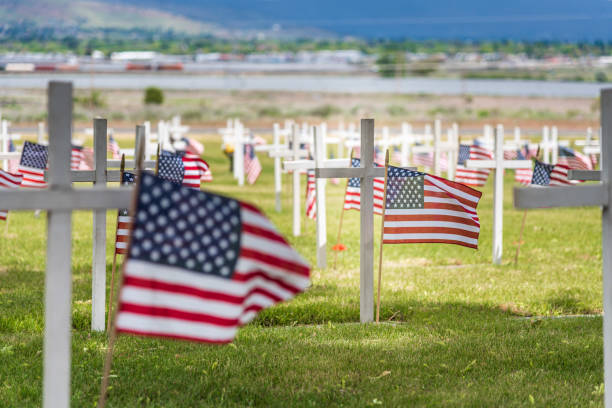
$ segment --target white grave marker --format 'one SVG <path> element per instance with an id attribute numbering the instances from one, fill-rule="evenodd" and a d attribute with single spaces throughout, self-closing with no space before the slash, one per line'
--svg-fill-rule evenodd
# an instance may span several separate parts
<path id="1" fill-rule="evenodd" d="M 467 168 L 495 169 L 494 204 L 494 210 L 493 215 L 494 219 L 493 226 L 493 251 L 492 258 L 494 264 L 501 264 L 503 249 L 503 193 L 504 169 L 531 168 L 532 164 L 531 160 L 503 160 L 504 133 L 503 126 L 499 124 L 495 130 L 495 145 L 494 160 L 466 160 L 466 166 Z"/>
<path id="2" fill-rule="evenodd" d="M 547 188 L 541 188 L 527 187 L 514 189 L 514 204 L 516 208 L 526 209 L 539 208 L 587 206 L 600 206 L 602 210 L 603 297 L 604 374 L 604 403 L 608 408 L 612 407 L 612 249 L 612 121 L 612 89 L 603 89 L 601 93 L 601 123 L 602 127 L 601 138 L 602 158 L 601 183 L 575 186 L 563 186 Z"/>

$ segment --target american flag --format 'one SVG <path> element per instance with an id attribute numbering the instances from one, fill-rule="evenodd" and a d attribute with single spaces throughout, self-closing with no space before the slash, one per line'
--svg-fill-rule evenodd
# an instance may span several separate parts
<path id="1" fill-rule="evenodd" d="M 12 160 L 8 160 L 8 168 L 4 170 L 6 170 L 10 172 L 18 172 L 19 163 L 19 159 L 10 159 Z M 16 152 L 17 150 L 13 142 L 12 138 L 9 138 L 8 143 L 8 152 Z"/>
<path id="2" fill-rule="evenodd" d="M 71 170 L 79 170 L 82 161 L 84 160 L 83 149 L 81 146 L 74 146 L 73 144 L 71 151 Z"/>
<path id="3" fill-rule="evenodd" d="M 107 147 L 107 151 L 110 152 L 113 159 L 117 159 L 120 158 L 120 150 L 119 146 L 117 142 L 114 138 L 112 134 L 109 137 L 109 141 Z"/>
<path id="4" fill-rule="evenodd" d="M 23 178 L 23 174 L 14 174 L 0 169 L 0 190 L 15 188 L 19 187 L 21 185 Z M 8 210 L 0 210 L 0 220 L 6 220 L 8 216 Z"/>
<path id="5" fill-rule="evenodd" d="M 391 155 L 391 160 L 399 164 L 400 163 L 402 162 L 402 156 L 400 148 L 396 147 L 398 146 L 393 146 L 392 157 Z"/>
<path id="6" fill-rule="evenodd" d="M 204 147 L 201 143 L 194 139 L 190 138 L 182 138 L 186 145 L 186 148 L 185 153 L 200 156 L 204 151 Z"/>
<path id="7" fill-rule="evenodd" d="M 308 169 L 307 172 L 307 176 L 306 201 L 305 206 L 306 212 L 306 216 L 311 219 L 316 219 L 316 182 L 315 173 L 314 169 Z"/>
<path id="8" fill-rule="evenodd" d="M 536 160 L 534 165 L 533 176 L 531 183 L 535 185 L 541 185 L 560 186 L 574 184 L 571 180 L 568 179 L 568 173 L 569 167 L 562 164 L 547 164 Z"/>
<path id="9" fill-rule="evenodd" d="M 383 226 L 383 243 L 387 244 L 398 243 L 445 243 L 459 245 L 477 249 L 480 226 L 479 219 L 477 215 L 477 206 L 482 193 L 462 184 L 431 175 L 391 166 L 388 169 L 386 202 Z"/>
<path id="10" fill-rule="evenodd" d="M 21 186 L 27 188 L 43 188 L 47 187 L 47 183 L 44 180 L 44 172 L 47 165 L 48 154 L 48 150 L 46 146 L 26 141 L 24 144 L 18 171 L 23 175 Z"/>
<path id="11" fill-rule="evenodd" d="M 262 171 L 262 167 L 255 153 L 254 144 L 245 144 L 244 147 L 244 166 L 245 172 L 247 176 L 247 182 L 250 184 L 254 184 L 257 179 Z"/>
<path id="12" fill-rule="evenodd" d="M 198 155 L 187 152 L 182 157 L 185 172 L 184 173 L 183 186 L 200 189 L 201 182 L 211 182 L 213 179 L 212 173 L 207 162 L 205 161 Z"/>
<path id="13" fill-rule="evenodd" d="M 432 152 L 420 152 L 422 153 L 417 153 L 413 154 L 413 159 L 412 157 L 413 165 L 416 166 L 421 166 L 427 168 L 433 168 L 434 157 Z"/>
<path id="14" fill-rule="evenodd" d="M 470 145 L 460 145 L 457 170 L 455 180 L 460 183 L 470 186 L 476 186 L 481 187 L 485 185 L 491 169 L 474 169 L 466 168 L 465 165 L 466 160 L 488 160 L 493 159 L 493 155 L 491 151 L 477 144 Z"/>
<path id="15" fill-rule="evenodd" d="M 176 154 L 171 153 L 166 151 L 162 151 L 162 153 L 158 159 L 158 176 L 163 179 L 181 185 L 185 174 L 185 170 L 181 156 Z"/>
<path id="16" fill-rule="evenodd" d="M 310 267 L 277 231 L 273 224 L 255 207 L 249 204 L 214 194 L 181 187 L 148 174 L 142 174 L 138 196 L 132 239 L 125 267 L 116 326 L 119 332 L 148 336 L 166 337 L 211 343 L 227 343 L 233 340 L 239 327 L 251 321 L 260 310 L 290 299 L 310 286 Z"/>
<path id="17" fill-rule="evenodd" d="M 361 178 L 350 178 L 347 185 L 344 206 L 344 210 L 354 209 L 356 210 L 360 210 L 360 192 L 361 194 L 360 184 Z M 384 197 L 384 177 L 376 177 L 374 180 L 374 214 L 382 214 L 383 201 Z M 351 162 L 351 167 L 360 167 L 360 158 L 353 158 Z M 376 164 L 375 164 L 376 167 L 382 167 Z"/>
<path id="18" fill-rule="evenodd" d="M 521 184 L 526 185 L 530 184 L 533 176 L 533 170 L 530 168 L 526 168 L 524 169 L 515 169 L 515 181 Z M 515 155 L 515 160 L 526 160 L 525 156 L 521 150 L 516 150 Z"/>
<path id="19" fill-rule="evenodd" d="M 559 146 L 558 151 L 558 158 L 557 163 L 569 167 L 570 169 L 589 170 L 593 170 L 593 163 L 589 157 L 581 153 L 577 152 L 570 148 L 562 146 Z"/>
<path id="20" fill-rule="evenodd" d="M 129 234 L 132 224 L 132 217 L 129 216 L 128 209 L 120 209 L 118 212 L 116 236 L 115 251 L 116 254 L 127 254 L 127 245 L 129 238 Z M 129 185 L 135 183 L 135 176 L 133 173 L 125 172 L 122 175 L 121 185 Z"/>

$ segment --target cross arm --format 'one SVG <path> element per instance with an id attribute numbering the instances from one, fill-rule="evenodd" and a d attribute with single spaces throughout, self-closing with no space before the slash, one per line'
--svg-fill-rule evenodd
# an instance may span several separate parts
<path id="1" fill-rule="evenodd" d="M 604 206 L 608 204 L 607 194 L 607 186 L 604 183 L 591 185 L 548 187 L 514 187 L 514 208 L 525 209 L 559 207 L 598 206 Z"/>
<path id="2" fill-rule="evenodd" d="M 294 161 L 288 161 L 284 162 L 284 168 L 287 170 L 314 169 L 315 168 L 315 164 L 314 160 L 296 160 Z M 346 166 L 347 169 L 350 164 L 350 159 L 347 158 L 343 159 L 328 159 L 321 162 L 320 165 L 325 168 L 337 166 Z"/>
<path id="3" fill-rule="evenodd" d="M 315 168 L 315 177 L 320 178 L 352 178 L 356 177 L 360 178 L 369 177 L 385 177 L 385 167 L 376 167 L 367 169 L 362 167 L 341 167 L 339 168 Z"/>
<path id="4" fill-rule="evenodd" d="M 597 170 L 580 170 L 570 169 L 568 172 L 568 178 L 571 180 L 580 180 L 597 181 L 601 181 L 601 172 Z"/>
<path id="5" fill-rule="evenodd" d="M 154 169 L 156 166 L 156 161 L 154 160 L 143 160 L 143 167 L 146 169 Z M 107 163 L 107 168 L 119 168 L 121 164 L 121 160 L 108 160 Z M 135 160 L 125 160 L 125 168 L 129 170 L 130 169 L 135 169 L 136 165 Z"/>
<path id="6" fill-rule="evenodd" d="M 71 174 L 71 182 L 92 182 L 96 181 L 96 176 L 95 171 L 91 170 L 74 170 L 70 172 Z M 111 182 L 119 182 L 121 179 L 121 174 L 120 170 L 106 170 L 106 181 Z M 48 181 L 48 176 L 46 171 L 45 174 L 45 181 Z"/>
<path id="7" fill-rule="evenodd" d="M 54 210 L 104 209 L 128 208 L 130 205 L 134 186 L 109 189 L 104 187 L 100 187 L 73 189 L 51 189 L 29 190 L 0 190 L 0 207 L 9 210 L 33 210 L 37 209 Z"/>
<path id="8" fill-rule="evenodd" d="M 532 167 L 532 160 L 503 160 L 503 167 L 507 169 L 523 169 Z M 466 160 L 466 167 L 475 168 L 496 168 L 496 160 Z"/>

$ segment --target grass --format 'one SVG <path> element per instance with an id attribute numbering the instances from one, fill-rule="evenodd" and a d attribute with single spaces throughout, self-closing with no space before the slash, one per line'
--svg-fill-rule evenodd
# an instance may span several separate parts
<path id="1" fill-rule="evenodd" d="M 492 180 L 485 187 L 479 210 L 482 226 L 479 251 L 444 245 L 397 245 L 384 247 L 381 324 L 359 325 L 359 213 L 347 211 L 342 241 L 349 249 L 340 255 L 338 269 L 313 270 L 312 288 L 292 301 L 263 311 L 255 322 L 241 329 L 233 345 L 213 346 L 177 341 L 121 336 L 115 350 L 109 399 L 110 407 L 259 406 L 263 407 L 390 406 L 465 407 L 496 406 L 517 407 L 530 406 L 581 407 L 602 406 L 603 385 L 602 356 L 600 215 L 598 209 L 552 209 L 529 212 L 520 262 L 516 267 L 512 261 L 523 213 L 512 208 L 511 173 L 506 175 L 504 249 L 504 265 L 491 266 Z M 41 404 L 42 373 L 43 293 L 45 258 L 45 217 L 35 218 L 31 212 L 11 213 L 8 234 L 1 227 L 0 314 L 0 407 L 33 407 Z M 91 214 L 79 211 L 73 215 L 73 331 L 72 406 L 95 406 L 107 339 L 103 334 L 89 332 L 91 307 Z M 314 265 L 314 223 L 308 220 L 302 237 L 291 237 L 290 189 L 288 177 L 284 178 L 283 213 L 274 212 L 272 161 L 262 157 L 264 173 L 254 186 L 236 187 L 216 137 L 205 137 L 206 156 L 216 180 L 205 187 L 258 204 L 299 251 Z M 328 248 L 334 243 L 344 186 L 328 184 Z M 115 220 L 114 211 L 108 211 L 108 264 L 109 278 Z M 548 316 L 594 314 L 590 317 L 552 319 Z M 376 217 L 375 248 L 379 238 L 380 218 Z"/>

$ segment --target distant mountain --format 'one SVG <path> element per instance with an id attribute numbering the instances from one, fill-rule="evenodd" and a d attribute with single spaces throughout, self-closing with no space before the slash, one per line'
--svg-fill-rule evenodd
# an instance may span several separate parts
<path id="1" fill-rule="evenodd" d="M 23 19 L 34 19 L 40 24 L 70 24 L 86 27 L 121 27 L 170 28 L 179 32 L 196 33 L 205 32 L 225 36 L 248 36 L 262 32 L 272 36 L 351 36 L 365 38 L 388 38 L 484 40 L 512 39 L 517 40 L 612 40 L 612 0 L 516 0 L 508 1 L 474 0 L 298 0 L 74 0 L 0 0 L 0 21 L 8 22 Z"/>

